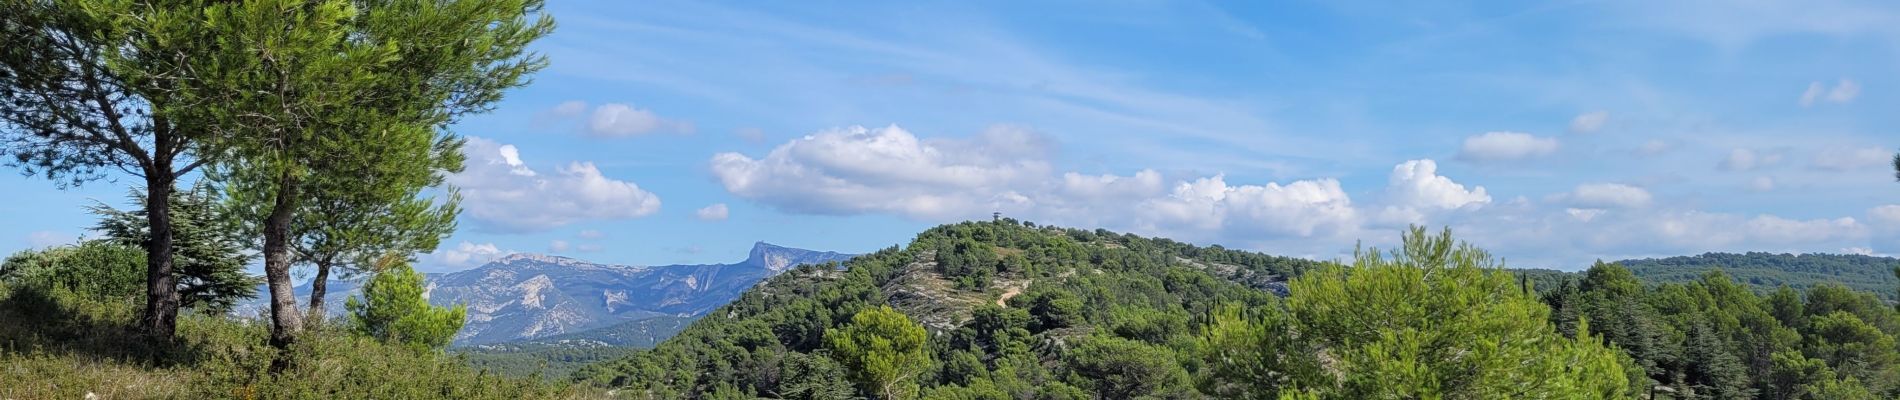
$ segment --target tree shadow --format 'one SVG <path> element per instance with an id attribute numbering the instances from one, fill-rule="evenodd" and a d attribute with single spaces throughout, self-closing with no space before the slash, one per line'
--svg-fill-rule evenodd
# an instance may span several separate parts
<path id="1" fill-rule="evenodd" d="M 117 301 L 94 301 L 80 300 L 74 294 L 35 288 L 14 288 L 0 291 L 0 353 L 40 354 L 114 360 L 122 362 L 156 366 L 167 366 L 196 363 L 205 352 L 197 346 L 173 339 L 163 341 L 153 340 L 138 328 L 138 308 L 131 300 Z"/>

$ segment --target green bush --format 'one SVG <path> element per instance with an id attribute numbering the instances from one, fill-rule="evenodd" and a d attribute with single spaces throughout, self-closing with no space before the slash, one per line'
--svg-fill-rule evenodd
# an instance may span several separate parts
<path id="1" fill-rule="evenodd" d="M 84 241 L 76 245 L 54 247 L 42 250 L 25 250 L 8 257 L 4 263 L 0 263 L 0 282 L 25 290 L 50 290 L 57 287 L 67 289 L 78 295 L 96 299 L 118 298 L 144 295 L 146 262 L 144 250 L 108 241 Z"/>
<path id="2" fill-rule="evenodd" d="M 362 298 L 352 297 L 345 303 L 351 318 L 350 328 L 361 334 L 389 343 L 400 344 L 419 350 L 446 348 L 465 322 L 465 306 L 438 307 L 428 304 L 422 275 L 414 271 L 404 262 L 396 262 L 376 274 L 364 287 Z"/>
<path id="3" fill-rule="evenodd" d="M 0 284 L 0 333 L 0 399 L 79 398 L 90 392 L 104 398 L 210 399 L 214 398 L 264 399 L 447 399 L 600 398 L 605 394 L 533 379 L 515 379 L 467 367 L 463 360 L 437 352 L 418 352 L 339 329 L 310 330 L 289 350 L 294 363 L 275 375 L 266 371 L 279 352 L 268 345 L 268 325 L 263 321 L 235 319 L 219 315 L 189 314 L 179 316 L 178 343 L 174 348 L 154 349 L 133 330 L 142 303 L 136 298 L 102 300 L 79 295 L 70 289 L 21 290 L 9 284 Z"/>

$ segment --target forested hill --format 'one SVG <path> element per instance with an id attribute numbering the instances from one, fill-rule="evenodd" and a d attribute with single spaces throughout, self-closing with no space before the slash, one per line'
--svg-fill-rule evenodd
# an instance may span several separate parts
<path id="1" fill-rule="evenodd" d="M 1900 259 L 1859 255 L 1805 254 L 1800 255 L 1751 252 L 1743 254 L 1723 253 L 1710 253 L 1694 256 L 1682 256 L 1654 259 L 1623 260 L 1619 262 L 1644 281 L 1652 283 L 1684 283 L 1698 281 L 1708 272 L 1718 268 L 1739 282 L 1750 286 L 1759 293 L 1768 293 L 1783 284 L 1804 291 L 1820 283 L 1838 283 L 1853 289 L 1875 293 L 1889 303 L 1900 299 L 1900 294 L 1894 289 L 1900 286 L 1900 278 L 1896 278 L 1894 268 L 1900 268 Z"/>
<path id="2" fill-rule="evenodd" d="M 621 388 L 621 393 L 651 398 L 832 398 L 854 396 L 851 372 L 866 369 L 834 361 L 854 330 L 879 326 L 876 310 L 888 306 L 924 327 L 911 346 L 927 341 L 931 354 L 923 359 L 882 362 L 930 364 L 921 389 L 941 395 L 980 388 L 1007 393 L 1040 393 L 1052 398 L 1089 398 L 1103 390 L 1095 380 L 1059 376 L 1076 373 L 1088 376 L 1087 366 L 1050 364 L 1055 359 L 1091 365 L 1108 358 L 1144 360 L 1163 379 L 1137 383 L 1153 391 L 1188 390 L 1188 378 L 1175 361 L 1193 341 L 1188 326 L 1223 304 L 1258 306 L 1274 301 L 1271 292 L 1284 292 L 1285 278 L 1320 265 L 1312 261 L 1098 231 L 1042 227 L 1006 219 L 997 222 L 944 225 L 921 233 L 908 247 L 893 247 L 834 265 L 803 266 L 770 279 L 655 348 L 621 360 L 591 366 L 575 374 L 578 379 Z"/>

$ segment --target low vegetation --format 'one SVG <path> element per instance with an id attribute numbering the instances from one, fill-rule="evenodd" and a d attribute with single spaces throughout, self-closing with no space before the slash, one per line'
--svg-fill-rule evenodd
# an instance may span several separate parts
<path id="1" fill-rule="evenodd" d="M 102 286 L 70 285 L 77 280 L 42 280 L 43 275 L 22 273 L 11 262 L 0 282 L 0 350 L 0 399 L 80 398 L 91 392 L 103 398 L 472 398 L 595 398 L 602 394 L 536 380 L 503 377 L 466 366 L 461 359 L 436 350 L 367 337 L 340 326 L 316 329 L 291 349 L 280 351 L 268 345 L 268 325 L 257 319 L 234 318 L 194 308 L 181 315 L 177 344 L 165 347 L 151 346 L 137 328 L 142 293 L 125 294 Z M 98 271 L 143 271 L 138 264 L 120 260 L 83 257 L 61 259 L 59 264 L 35 267 L 75 273 L 57 276 L 88 277 Z M 54 253 L 107 254 L 120 251 L 95 243 L 49 250 Z M 270 364 L 282 356 L 300 360 L 281 372 L 269 373 Z M 78 268 L 104 265 L 122 268 Z"/>

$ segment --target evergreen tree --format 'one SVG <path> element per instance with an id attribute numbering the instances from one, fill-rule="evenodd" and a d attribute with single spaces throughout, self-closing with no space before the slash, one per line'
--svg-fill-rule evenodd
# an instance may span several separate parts
<path id="1" fill-rule="evenodd" d="M 194 88 L 175 85 L 188 70 L 180 62 L 207 58 L 216 43 L 205 39 L 200 25 L 159 26 L 148 22 L 171 21 L 199 10 L 201 2 L 178 2 L 159 5 L 140 2 L 100 0 L 15 0 L 0 3 L 0 100 L 0 150 L 8 164 L 59 182 L 62 187 L 102 178 L 114 169 L 138 178 L 144 187 L 146 239 L 146 299 L 139 327 L 152 339 L 165 344 L 172 340 L 181 303 L 173 261 L 174 239 L 171 202 L 177 180 L 199 169 L 222 151 L 212 147 L 217 133 L 204 128 L 203 121 L 184 113 L 204 105 L 190 101 Z"/>
<path id="2" fill-rule="evenodd" d="M 239 301 L 255 297 L 260 279 L 245 272 L 250 257 L 244 254 L 245 242 L 222 213 L 216 191 L 203 181 L 189 190 L 172 192 L 173 200 L 164 203 L 171 207 L 173 259 L 176 290 L 182 307 L 193 308 L 215 314 L 224 314 Z M 154 245 L 147 210 L 123 211 L 98 203 L 90 209 L 101 218 L 95 228 L 115 242 L 145 248 Z M 135 204 L 150 204 L 141 192 L 134 191 L 130 196 Z"/>
<path id="3" fill-rule="evenodd" d="M 1512 275 L 1501 270 L 1487 252 L 1453 240 L 1448 230 L 1434 237 L 1416 226 L 1389 258 L 1375 250 L 1359 252 L 1351 266 L 1333 266 L 1310 272 L 1292 281 L 1287 306 L 1298 325 L 1294 330 L 1323 350 L 1338 375 L 1323 375 L 1316 381 L 1297 382 L 1295 386 L 1307 395 L 1322 398 L 1618 398 L 1628 396 L 1629 382 L 1616 353 L 1594 337 L 1564 338 L 1548 322 L 1549 309 L 1532 295 L 1519 289 Z"/>
<path id="4" fill-rule="evenodd" d="M 450 344 L 465 322 L 465 306 L 439 307 L 427 303 L 425 284 L 422 274 L 415 272 L 406 261 L 386 258 L 384 266 L 365 284 L 361 298 L 353 297 L 346 301 L 352 329 L 364 335 L 391 343 L 403 344 L 418 350 L 441 349 Z"/>
<path id="5" fill-rule="evenodd" d="M 421 190 L 460 168 L 459 139 L 443 129 L 468 114 L 488 111 L 506 90 L 526 83 L 526 76 L 546 65 L 542 57 L 525 51 L 526 44 L 551 32 L 552 20 L 540 14 L 540 0 L 425 1 L 264 0 L 194 6 L 176 18 L 149 22 L 161 28 L 191 27 L 207 31 L 218 52 L 189 60 L 191 75 L 175 84 L 192 88 L 193 117 L 215 131 L 228 157 L 215 164 L 211 174 L 226 186 L 230 202 L 261 239 L 263 263 L 271 300 L 272 344 L 285 348 L 295 339 L 304 322 L 293 295 L 289 272 L 304 228 L 330 226 L 308 215 L 324 206 L 309 203 L 335 200 L 353 210 L 384 210 L 410 200 Z M 384 249 L 402 250 L 411 247 L 402 243 L 381 243 Z"/>
<path id="6" fill-rule="evenodd" d="M 918 384 L 917 378 L 931 362 L 926 348 L 927 334 L 923 327 L 913 322 L 910 318 L 888 306 L 864 309 L 852 317 L 850 323 L 839 329 L 827 330 L 825 334 L 826 347 L 834 358 L 847 369 L 865 392 L 882 399 L 908 399 L 917 396 Z"/>

